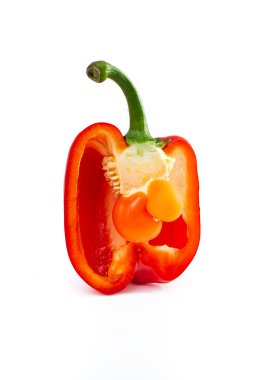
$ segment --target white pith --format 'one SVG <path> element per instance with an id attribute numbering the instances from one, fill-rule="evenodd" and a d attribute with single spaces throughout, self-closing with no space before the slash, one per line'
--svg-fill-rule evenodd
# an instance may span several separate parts
<path id="1" fill-rule="evenodd" d="M 130 146 L 122 152 L 114 154 L 114 156 L 108 156 L 103 158 L 103 169 L 105 172 L 105 176 L 110 185 L 115 193 L 128 196 L 139 191 L 146 193 L 148 185 L 151 181 L 160 179 L 169 180 L 169 176 L 174 165 L 175 159 L 166 155 L 161 148 L 159 148 L 149 143 L 143 144 L 135 144 Z"/>

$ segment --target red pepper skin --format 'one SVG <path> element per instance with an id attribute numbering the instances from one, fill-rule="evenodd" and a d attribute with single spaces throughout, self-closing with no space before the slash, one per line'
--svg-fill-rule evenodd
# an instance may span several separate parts
<path id="1" fill-rule="evenodd" d="M 176 167 L 172 179 L 183 193 L 186 211 L 182 218 L 170 223 L 165 223 L 161 234 L 150 242 L 135 244 L 125 241 L 117 232 L 113 224 L 111 216 L 113 205 L 115 201 L 110 187 L 105 179 L 102 167 L 102 159 L 115 151 L 119 152 L 127 148 L 126 141 L 119 130 L 114 126 L 106 123 L 96 123 L 83 130 L 75 139 L 70 149 L 67 164 L 65 180 L 64 208 L 65 230 L 66 242 L 70 260 L 74 268 L 81 278 L 92 287 L 105 294 L 111 294 L 120 291 L 132 281 L 136 283 L 159 282 L 167 282 L 176 278 L 185 270 L 192 260 L 197 250 L 200 237 L 200 218 L 198 193 L 199 189 L 196 158 L 193 150 L 187 141 L 179 137 L 169 137 L 170 141 L 163 149 L 166 154 L 176 158 Z M 174 248 L 170 249 L 166 248 L 166 244 Z"/>

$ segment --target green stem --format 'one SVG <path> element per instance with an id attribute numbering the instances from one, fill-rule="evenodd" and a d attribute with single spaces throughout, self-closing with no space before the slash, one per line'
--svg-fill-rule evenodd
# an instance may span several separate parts
<path id="1" fill-rule="evenodd" d="M 145 116 L 143 107 L 139 96 L 136 90 L 133 85 L 130 81 L 120 70 L 115 67 L 104 61 L 97 61 L 90 64 L 87 69 L 87 73 L 88 77 L 98 83 L 102 82 L 109 78 L 116 82 L 122 90 L 126 98 L 128 104 L 130 119 L 130 126 L 128 131 L 125 136 L 126 142 L 130 145 L 136 143 L 143 143 L 152 141 L 155 142 L 149 132 Z"/>

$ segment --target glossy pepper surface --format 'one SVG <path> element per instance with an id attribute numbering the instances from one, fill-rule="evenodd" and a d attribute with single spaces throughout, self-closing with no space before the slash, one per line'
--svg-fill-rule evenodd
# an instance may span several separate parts
<path id="1" fill-rule="evenodd" d="M 70 149 L 66 170 L 64 206 L 66 244 L 72 265 L 81 278 L 92 287 L 105 294 L 110 294 L 120 291 L 132 281 L 141 284 L 152 282 L 167 282 L 176 278 L 185 270 L 192 260 L 197 250 L 200 236 L 199 187 L 196 158 L 193 149 L 185 139 L 177 136 L 162 138 L 152 138 L 149 132 L 139 95 L 127 77 L 115 67 L 103 61 L 96 61 L 87 68 L 88 77 L 98 83 L 110 78 L 120 86 L 126 96 L 130 117 L 130 128 L 125 138 L 114 125 L 106 123 L 96 123 L 83 130 L 75 139 Z"/>

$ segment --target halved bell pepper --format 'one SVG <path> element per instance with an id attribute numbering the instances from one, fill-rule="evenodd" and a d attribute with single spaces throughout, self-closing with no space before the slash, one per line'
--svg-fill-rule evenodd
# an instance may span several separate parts
<path id="1" fill-rule="evenodd" d="M 99 84 L 109 78 L 116 82 L 122 89 L 128 103 L 130 118 L 130 129 L 124 137 L 114 125 L 106 123 L 96 123 L 83 130 L 75 139 L 70 149 L 67 163 L 65 181 L 65 232 L 67 248 L 72 265 L 81 278 L 92 287 L 105 294 L 110 294 L 120 291 L 132 281 L 141 284 L 152 282 L 168 282 L 179 276 L 191 262 L 198 248 L 200 233 L 199 187 L 196 158 L 193 150 L 188 142 L 180 137 L 153 138 L 149 133 L 143 108 L 138 93 L 127 77 L 115 67 L 103 61 L 96 61 L 87 68 L 87 76 Z"/>

